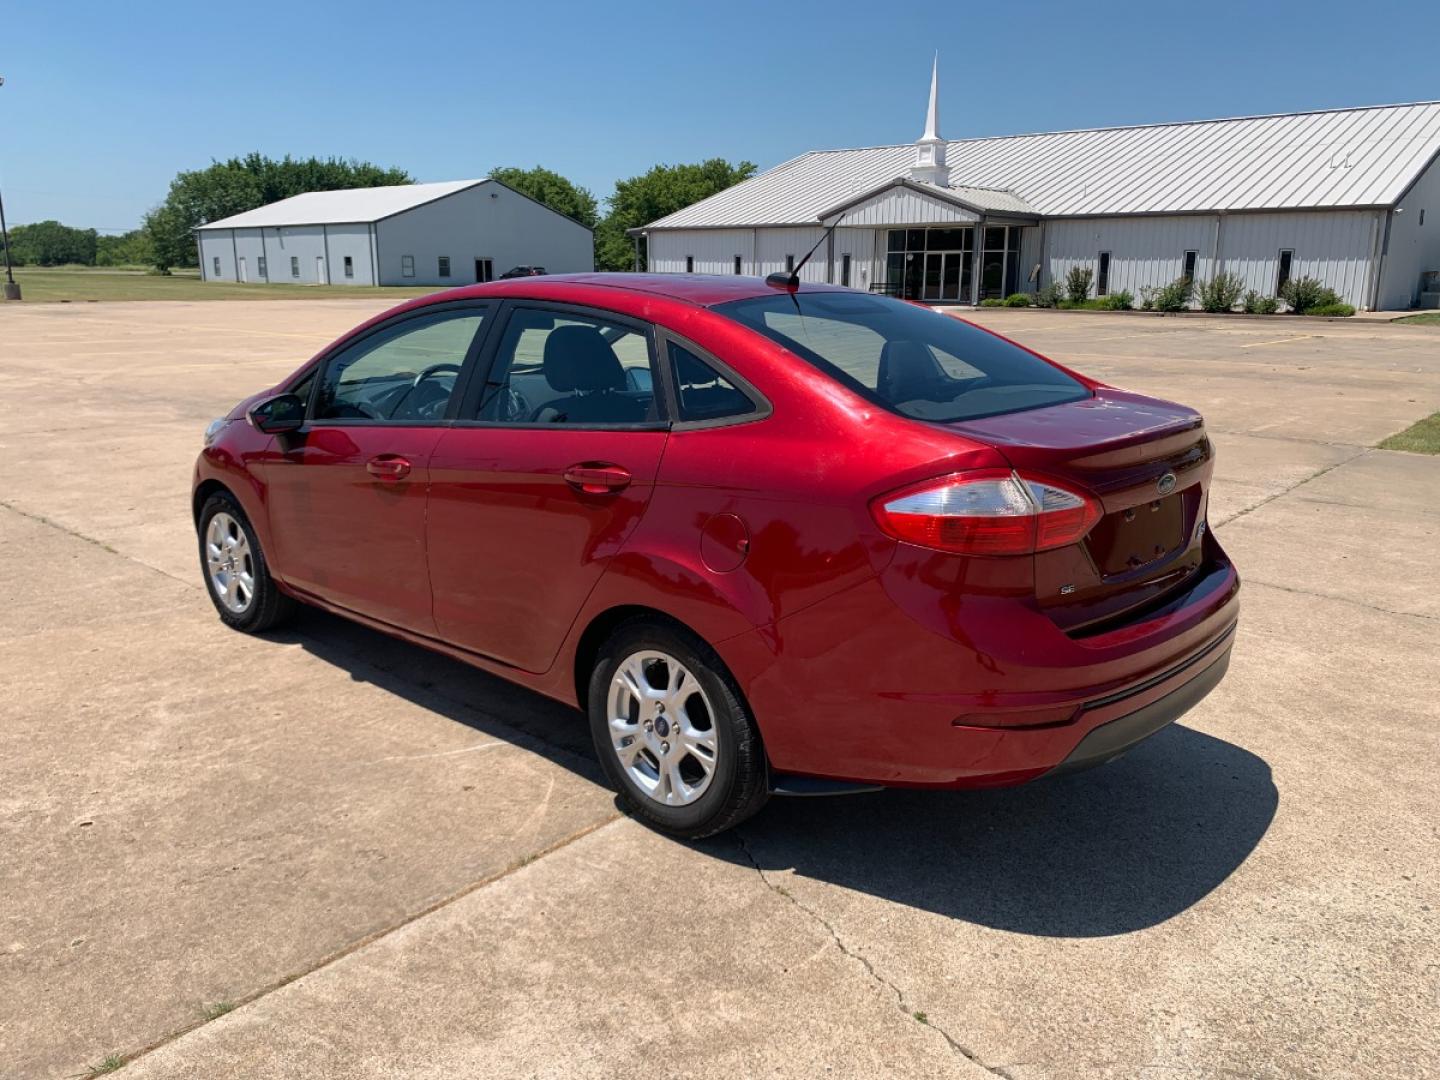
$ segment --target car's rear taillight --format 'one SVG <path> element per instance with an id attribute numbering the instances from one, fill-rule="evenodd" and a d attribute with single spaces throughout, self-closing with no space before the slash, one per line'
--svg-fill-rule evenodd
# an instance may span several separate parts
<path id="1" fill-rule="evenodd" d="M 1080 541 L 1103 515 L 1098 500 L 1047 479 L 1003 470 L 979 470 L 942 477 L 880 497 L 871 503 L 872 513 L 881 530 L 896 539 L 939 550 L 972 555 L 1023 555 L 1065 546 Z"/>

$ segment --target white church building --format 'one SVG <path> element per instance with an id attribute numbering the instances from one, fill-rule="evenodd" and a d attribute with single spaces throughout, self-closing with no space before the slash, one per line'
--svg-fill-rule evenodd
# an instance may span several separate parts
<path id="1" fill-rule="evenodd" d="M 937 304 L 967 304 L 1035 289 L 1079 266 L 1093 269 L 1095 295 L 1159 287 L 1185 275 L 1202 282 L 1224 271 L 1241 276 L 1247 288 L 1272 297 L 1288 278 L 1316 277 L 1358 308 L 1406 309 L 1417 302 L 1423 272 L 1440 270 L 1440 102 L 948 141 L 939 133 L 938 64 L 932 75 L 925 131 L 914 144 L 809 152 L 642 228 L 650 271 L 761 275 L 792 268 L 838 219 L 839 225 L 803 269 L 800 276 Z"/>

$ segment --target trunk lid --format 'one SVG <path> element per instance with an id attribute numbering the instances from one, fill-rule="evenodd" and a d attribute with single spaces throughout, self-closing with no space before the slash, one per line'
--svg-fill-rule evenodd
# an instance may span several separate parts
<path id="1" fill-rule="evenodd" d="M 1035 601 L 1060 627 L 1077 634 L 1109 627 L 1117 618 L 1166 596 L 1199 568 L 1202 560 L 1202 529 L 1214 454 L 1199 413 L 1184 406 L 1109 387 L 1099 387 L 1091 399 L 948 425 L 954 430 L 995 447 L 1018 470 L 1082 489 L 1100 500 L 1104 515 L 1081 543 L 1035 555 Z"/>

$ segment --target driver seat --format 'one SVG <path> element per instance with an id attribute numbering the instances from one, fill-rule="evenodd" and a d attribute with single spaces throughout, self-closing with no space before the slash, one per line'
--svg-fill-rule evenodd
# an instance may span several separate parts
<path id="1" fill-rule="evenodd" d="M 626 384 L 624 369 L 614 351 L 598 330 L 591 326 L 572 325 L 555 328 L 546 338 L 542 362 L 542 374 L 553 391 L 567 395 L 550 401 L 536 418 L 542 422 L 565 423 L 631 423 L 645 421 L 648 409 L 644 404 L 623 394 Z"/>

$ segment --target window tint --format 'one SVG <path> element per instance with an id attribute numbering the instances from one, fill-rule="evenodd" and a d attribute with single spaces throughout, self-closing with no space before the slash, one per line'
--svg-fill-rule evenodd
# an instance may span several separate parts
<path id="1" fill-rule="evenodd" d="M 1049 363 L 1008 341 L 953 318 L 896 300 L 851 293 L 799 292 L 720 304 L 713 309 L 765 335 L 841 383 L 905 416 L 934 421 L 959 421 L 1083 399 L 1090 394 L 1084 386 Z"/>
<path id="2" fill-rule="evenodd" d="M 680 421 L 704 421 L 746 415 L 756 411 L 756 407 L 746 395 L 691 351 L 671 341 L 669 345 L 669 357 L 677 393 Z"/>
<path id="3" fill-rule="evenodd" d="M 314 416 L 323 420 L 371 420 L 416 423 L 442 419 L 467 351 L 483 319 L 483 312 L 472 310 L 443 312 L 405 320 L 370 336 L 327 361 Z"/>
<path id="4" fill-rule="evenodd" d="M 478 409 L 478 420 L 520 424 L 597 425 L 641 423 L 660 419 L 647 335 L 627 325 L 581 315 L 520 307 L 510 316 Z"/>

